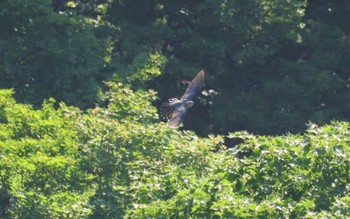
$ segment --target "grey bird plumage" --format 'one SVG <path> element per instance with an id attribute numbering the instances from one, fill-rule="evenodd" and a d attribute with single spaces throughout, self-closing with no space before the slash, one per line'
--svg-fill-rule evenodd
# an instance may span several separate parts
<path id="1" fill-rule="evenodd" d="M 183 120 L 185 114 L 188 108 L 192 107 L 192 106 L 194 102 L 192 101 L 195 96 L 199 93 L 200 89 L 203 84 L 204 80 L 204 76 L 205 74 L 203 70 L 201 70 L 191 82 L 188 86 L 184 94 L 183 95 L 180 99 L 174 98 L 169 99 L 169 100 L 162 105 L 161 110 L 162 115 L 168 118 L 170 118 L 169 127 L 171 128 L 175 128 L 179 126 Z"/>

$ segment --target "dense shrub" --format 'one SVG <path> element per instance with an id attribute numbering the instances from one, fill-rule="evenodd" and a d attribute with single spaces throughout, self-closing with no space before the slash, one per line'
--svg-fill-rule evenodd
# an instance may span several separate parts
<path id="1" fill-rule="evenodd" d="M 309 218 L 349 216 L 349 195 L 350 191 L 349 166 L 350 154 L 349 141 L 350 137 L 349 122 L 337 122 L 321 127 L 311 123 L 305 135 L 257 136 L 244 132 L 231 133 L 227 138 L 241 138 L 243 142 L 228 150 L 224 147 L 223 140 L 224 136 L 197 137 L 193 132 L 169 129 L 166 124 L 158 122 L 156 110 L 150 103 L 155 97 L 155 91 L 134 91 L 122 84 L 108 83 L 109 91 L 102 95 L 101 106 L 85 111 L 60 103 L 60 108 L 54 109 L 54 99 L 46 101 L 40 110 L 33 110 L 30 106 L 15 103 L 9 90 L 1 90 L 0 95 L 0 166 L 1 216 L 12 218 L 75 217 L 86 218 L 130 218 L 229 217 L 305 217 Z"/>

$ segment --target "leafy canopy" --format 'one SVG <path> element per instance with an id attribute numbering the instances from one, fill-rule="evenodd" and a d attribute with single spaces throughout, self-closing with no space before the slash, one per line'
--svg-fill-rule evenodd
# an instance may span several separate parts
<path id="1" fill-rule="evenodd" d="M 159 123 L 155 109 L 151 103 L 155 98 L 155 91 L 134 91 L 124 84 L 108 83 L 109 90 L 101 95 L 101 105 L 86 111 L 60 103 L 58 109 L 53 108 L 55 101 L 51 99 L 44 102 L 41 109 L 35 110 L 28 105 L 19 104 L 14 101 L 11 90 L 0 90 L 0 179 L 1 203 L 1 213 L 3 217 L 26 218 L 58 217 L 109 218 L 131 217 L 135 218 L 192 217 L 296 217 L 318 218 L 323 217 L 339 217 L 350 214 L 348 197 L 350 192 L 349 168 L 350 152 L 349 143 L 349 122 L 337 122 L 321 127 L 311 124 L 305 135 L 265 136 L 257 136 L 244 132 L 231 133 L 227 138 L 239 138 L 244 141 L 232 149 L 226 150 L 223 142 L 224 136 L 197 137 L 193 132 L 169 129 L 165 123 Z"/>

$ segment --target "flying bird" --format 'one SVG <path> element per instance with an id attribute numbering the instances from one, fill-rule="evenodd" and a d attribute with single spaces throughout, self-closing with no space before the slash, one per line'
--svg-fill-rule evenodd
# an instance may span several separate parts
<path id="1" fill-rule="evenodd" d="M 185 92 L 181 98 L 179 99 L 175 98 L 171 98 L 161 106 L 161 112 L 164 117 L 169 118 L 170 118 L 169 126 L 170 128 L 174 128 L 178 127 L 183 120 L 185 114 L 188 108 L 192 107 L 194 103 L 193 98 L 199 93 L 200 89 L 203 84 L 204 80 L 204 76 L 205 74 L 203 70 L 201 70 L 191 82 L 188 86 Z"/>

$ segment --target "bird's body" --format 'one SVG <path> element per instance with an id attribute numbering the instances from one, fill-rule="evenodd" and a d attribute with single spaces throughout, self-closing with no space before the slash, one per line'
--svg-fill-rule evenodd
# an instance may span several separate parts
<path id="1" fill-rule="evenodd" d="M 161 109 L 163 116 L 170 118 L 169 128 L 175 128 L 179 126 L 182 121 L 185 114 L 188 108 L 192 107 L 194 103 L 192 100 L 198 93 L 204 81 L 204 72 L 202 69 L 191 82 L 183 95 L 180 99 L 174 98 L 170 98 L 167 102 L 163 104 Z"/>

